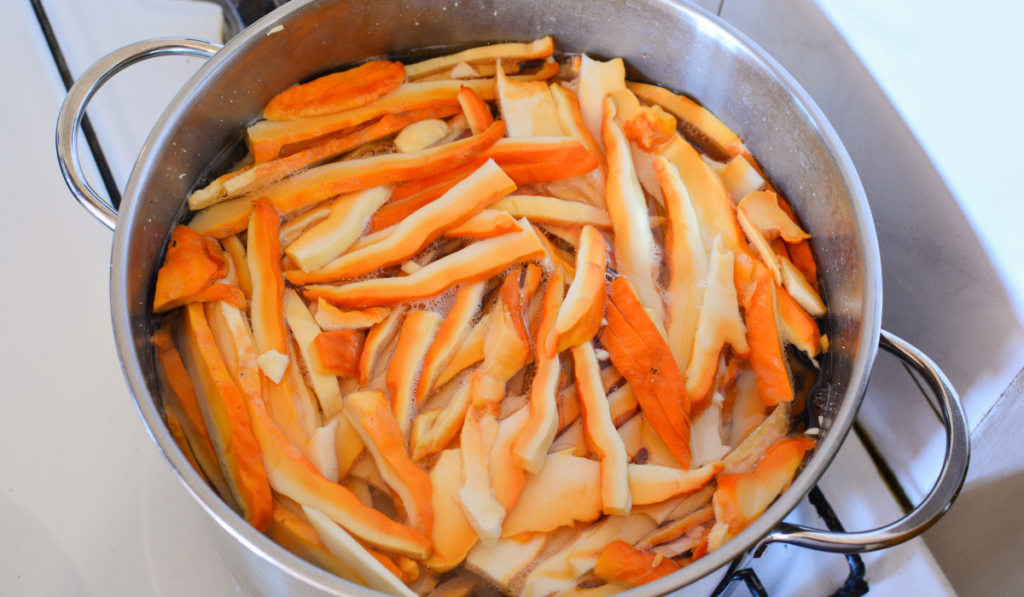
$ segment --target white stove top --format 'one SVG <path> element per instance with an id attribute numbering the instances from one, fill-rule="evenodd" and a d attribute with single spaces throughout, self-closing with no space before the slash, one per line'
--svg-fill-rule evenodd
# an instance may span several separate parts
<path id="1" fill-rule="evenodd" d="M 8 85 L 0 95 L 6 143 L 0 144 L 0 164 L 11 214 L 0 222 L 0 248 L 5 256 L 0 325 L 0 374 L 7 384 L 0 421 L 0 595 L 244 595 L 220 561 L 206 533 L 203 514 L 171 472 L 144 431 L 122 376 L 110 329 L 108 284 L 111 234 L 79 207 L 65 188 L 54 159 L 53 134 L 57 112 L 65 92 L 30 5 L 25 1 L 6 5 L 0 24 L 0 54 L 16 58 L 0 65 Z M 873 203 L 886 265 L 886 325 L 932 353 L 968 397 L 975 425 L 1021 367 L 1024 351 L 1011 350 L 985 370 L 956 362 L 961 353 L 949 347 L 948 322 L 904 316 L 921 307 L 913 298 L 929 276 L 902 278 L 912 267 L 892 255 L 892 226 L 907 214 L 881 202 L 894 173 L 871 161 L 864 129 L 871 116 L 884 115 L 895 128 L 902 171 L 913 177 L 897 187 L 902 193 L 915 184 L 942 186 L 936 200 L 954 202 L 904 123 L 820 10 L 808 1 L 706 0 L 709 5 L 781 60 L 820 103 L 854 157 Z M 184 0 L 43 0 L 74 76 L 111 50 L 141 39 L 172 36 L 219 40 L 222 19 L 215 5 Z M 146 62 L 120 75 L 96 97 L 89 112 L 117 182 L 123 188 L 140 147 L 161 111 L 202 61 L 178 58 Z M 881 358 L 861 421 L 878 442 L 913 500 L 927 490 L 932 480 L 938 423 L 900 369 Z M 864 530 L 892 521 L 902 513 L 860 441 L 852 434 L 819 485 L 848 530 Z M 771 595 L 823 596 L 838 590 L 848 573 L 845 557 L 776 545 L 753 566 Z M 864 556 L 872 596 L 955 595 L 924 541 L 918 539 L 896 548 Z M 954 288 L 943 306 L 930 306 L 929 316 L 946 314 L 975 294 Z M 782 20 L 816 27 L 799 46 L 777 26 Z M 789 521 L 823 527 L 805 499 Z M 843 62 L 808 59 L 816 42 L 826 43 Z M 999 226 L 983 208 L 968 214 L 985 231 Z M 1008 299 L 986 303 L 992 318 L 1022 302 Z M 829 16 L 853 11 L 837 0 L 820 3 Z M 886 417 L 900 421 L 911 434 L 884 433 Z M 1001 336 L 1002 346 L 1018 346 L 1019 324 Z M 1010 241 L 991 240 L 985 249 L 1004 255 Z M 906 405 L 909 386 L 919 409 L 888 407 L 890 401 Z M 964 221 L 922 220 L 948 231 Z M 1011 273 L 999 268 L 1016 296 L 1022 296 Z M 985 255 L 973 235 L 967 256 Z M 959 336 L 981 347 L 982 335 Z M 746 595 L 746 588 L 734 585 L 727 594 Z M 960 275 L 965 264 L 953 262 L 950 271 Z M 906 258 L 917 264 L 924 258 L 918 254 Z M 855 31 L 857 18 L 843 20 Z"/>

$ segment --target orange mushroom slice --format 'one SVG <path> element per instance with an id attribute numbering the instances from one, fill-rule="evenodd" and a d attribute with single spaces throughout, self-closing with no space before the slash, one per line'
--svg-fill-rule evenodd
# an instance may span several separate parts
<path id="1" fill-rule="evenodd" d="M 521 230 L 515 218 L 507 211 L 492 209 L 485 209 L 465 222 L 446 231 L 445 236 L 452 238 L 484 239 L 491 238 L 512 232 L 517 232 Z"/>
<path id="2" fill-rule="evenodd" d="M 461 86 L 458 96 L 459 103 L 466 117 L 470 127 L 472 134 L 476 135 L 482 132 L 493 123 L 494 119 L 488 106 L 470 87 Z"/>
<path id="3" fill-rule="evenodd" d="M 470 161 L 480 156 L 485 149 L 501 138 L 504 132 L 504 122 L 494 122 L 485 132 L 466 139 L 408 154 L 398 153 L 332 163 L 307 170 L 286 180 L 281 185 L 267 191 L 265 195 L 282 213 L 289 213 L 340 194 L 349 193 L 384 184 L 421 178 L 439 173 Z"/>
<path id="4" fill-rule="evenodd" d="M 703 404 L 710 396 L 717 370 L 720 353 L 726 343 L 732 346 L 734 352 L 742 356 L 749 354 L 751 349 L 747 341 L 746 329 L 739 312 L 739 302 L 734 281 L 734 254 L 725 248 L 725 244 L 720 237 L 715 240 L 710 257 L 703 303 L 700 313 L 691 358 L 686 371 L 686 388 L 694 404 Z"/>
<path id="5" fill-rule="evenodd" d="M 632 506 L 627 466 L 628 458 L 622 440 L 616 431 L 600 378 L 600 370 L 590 341 L 572 347 L 576 384 L 587 443 L 591 450 L 601 462 L 601 494 L 604 513 L 610 515 L 628 515 Z"/>
<path id="6" fill-rule="evenodd" d="M 523 231 L 484 240 L 440 259 L 405 277 L 389 278 L 379 278 L 336 287 L 316 285 L 306 286 L 304 293 L 310 300 L 323 298 L 342 308 L 363 308 L 373 306 L 389 306 L 408 301 L 434 296 L 459 283 L 479 281 L 490 277 L 504 270 L 513 263 L 538 259 L 544 256 L 544 250 L 529 222 L 524 219 L 519 223 Z"/>
<path id="7" fill-rule="evenodd" d="M 194 383 L 206 427 L 231 494 L 247 521 L 260 531 L 266 530 L 272 519 L 273 501 L 264 464 L 260 457 L 260 450 L 250 428 L 249 418 L 242 395 L 224 363 L 206 319 L 202 305 L 193 303 L 185 308 L 182 336 L 181 357 L 185 368 Z"/>
<path id="8" fill-rule="evenodd" d="M 651 152 L 667 141 L 675 134 L 677 126 L 676 120 L 672 115 L 667 113 L 659 106 L 649 107 L 640 106 L 622 125 L 627 138 L 636 144 L 642 151 Z"/>
<path id="9" fill-rule="evenodd" d="M 689 364 L 703 298 L 702 284 L 707 276 L 708 264 L 707 254 L 701 239 L 699 227 L 693 205 L 676 167 L 663 157 L 657 157 L 653 164 L 663 195 L 668 224 L 665 241 L 670 277 L 668 292 L 672 298 L 667 307 L 667 325 L 668 343 L 680 370 L 685 372 Z"/>
<path id="10" fill-rule="evenodd" d="M 707 109 L 686 97 L 674 93 L 663 88 L 648 84 L 631 82 L 626 85 L 638 98 L 645 102 L 658 105 L 677 118 L 686 137 L 710 154 L 712 158 L 721 160 L 727 157 L 749 153 L 737 135 L 726 125 Z"/>
<path id="11" fill-rule="evenodd" d="M 412 417 L 416 402 L 415 396 L 417 381 L 423 383 L 420 373 L 424 359 L 436 335 L 442 319 L 440 315 L 431 311 L 413 310 L 407 314 L 403 323 L 396 348 L 387 372 L 387 385 L 390 392 L 391 407 L 403 436 L 407 434 L 412 421 Z"/>
<path id="12" fill-rule="evenodd" d="M 270 120 L 293 120 L 298 118 L 331 114 L 364 106 L 397 88 L 405 79 L 405 69 L 402 63 L 383 60 L 374 60 L 344 71 L 324 76 L 307 83 L 290 88 L 272 98 L 264 110 L 264 117 Z"/>
<path id="13" fill-rule="evenodd" d="M 223 310 L 229 334 L 224 343 L 218 343 L 222 353 L 232 355 L 228 360 L 232 367 L 237 367 L 234 377 L 242 391 L 251 429 L 256 440 L 271 488 L 303 505 L 317 508 L 361 539 L 388 551 L 419 558 L 427 557 L 430 547 L 429 540 L 414 530 L 391 520 L 379 512 L 362 504 L 354 494 L 343 486 L 328 481 L 303 454 L 298 447 L 289 441 L 270 415 L 261 385 L 261 378 L 256 372 L 256 353 L 251 336 L 240 310 L 229 308 Z M 348 438 L 344 425 L 340 425 L 336 438 Z M 264 382 L 262 387 L 275 388 L 271 384 Z M 343 461 L 339 458 L 339 473 Z"/>
<path id="14" fill-rule="evenodd" d="M 463 473 L 464 481 L 459 491 L 458 496 L 467 520 L 476 532 L 483 545 L 494 545 L 502 533 L 502 523 L 507 513 L 496 498 L 491 484 L 490 461 L 491 452 L 499 432 L 498 421 L 493 414 L 478 415 L 471 409 L 467 414 L 462 429 L 460 444 L 463 460 Z"/>
<path id="15" fill-rule="evenodd" d="M 205 238 L 188 227 L 176 226 L 172 232 L 164 262 L 158 272 L 153 309 L 155 313 L 165 312 L 191 302 L 204 300 L 203 295 L 214 286 L 214 282 L 228 275 L 229 261 L 216 241 Z"/>
<path id="16" fill-rule="evenodd" d="M 776 304 L 778 317 L 777 322 L 780 335 L 785 342 L 793 345 L 813 359 L 821 352 L 821 335 L 818 325 L 814 320 L 797 302 L 784 287 L 776 287 Z"/>
<path id="17" fill-rule="evenodd" d="M 350 248 L 360 236 L 375 212 L 386 203 L 395 185 L 382 185 L 339 197 L 332 202 L 329 216 L 307 230 L 297 239 L 287 247 L 285 254 L 306 273 L 326 265 Z"/>
<path id="18" fill-rule="evenodd" d="M 151 338 L 157 353 L 157 372 L 163 389 L 162 396 L 167 414 L 173 413 L 187 442 L 188 453 L 193 456 L 201 472 L 210 482 L 219 495 L 235 508 L 234 497 L 218 461 L 217 453 L 207 429 L 193 383 L 172 340 L 168 320 L 161 327 Z"/>
<path id="19" fill-rule="evenodd" d="M 669 558 L 665 558 L 652 552 L 643 552 L 620 540 L 610 544 L 602 553 L 595 564 L 594 573 L 596 577 L 607 582 L 631 588 L 649 583 L 669 575 L 679 570 L 681 566 Z"/>
<path id="20" fill-rule="evenodd" d="M 433 489 L 432 503 L 435 516 L 434 529 L 431 536 L 432 554 L 423 564 L 436 573 L 444 573 L 458 566 L 465 558 L 470 549 L 477 543 L 478 539 L 476 532 L 467 520 L 458 497 L 459 488 L 462 482 L 463 468 L 461 449 L 443 451 L 432 469 L 430 473 Z"/>
<path id="21" fill-rule="evenodd" d="M 355 378 L 358 374 L 358 364 L 366 334 L 360 330 L 347 329 L 336 331 L 324 331 L 316 336 L 313 343 L 313 348 L 318 356 L 320 371 L 335 376 Z M 326 411 L 325 415 L 329 416 Z"/>
<path id="22" fill-rule="evenodd" d="M 371 327 L 367 335 L 358 365 L 358 379 L 360 386 L 366 387 L 370 382 L 378 361 L 385 347 L 389 345 L 397 336 L 401 328 L 401 324 L 404 318 L 404 312 L 400 309 L 393 309 L 387 318 Z"/>
<path id="23" fill-rule="evenodd" d="M 503 165 L 502 168 L 511 179 L 519 186 L 568 179 L 589 173 L 598 167 L 599 163 L 596 157 L 588 152 L 585 158 L 572 161 L 551 161 L 524 163 L 514 163 Z"/>
<path id="24" fill-rule="evenodd" d="M 362 310 L 348 311 L 342 311 L 321 299 L 317 303 L 317 308 L 314 318 L 323 330 L 329 332 L 366 329 L 385 320 L 392 313 L 388 308 L 380 307 L 375 307 Z"/>
<path id="25" fill-rule="evenodd" d="M 616 310 L 608 309 L 609 326 L 602 327 L 599 337 L 604 348 L 610 353 L 612 361 L 628 380 L 642 410 L 670 451 L 680 463 L 689 463 L 689 437 L 682 437 L 672 424 L 649 377 L 651 368 L 648 364 L 650 361 L 642 342 L 621 318 Z M 625 338 L 619 338 L 620 331 Z"/>
<path id="26" fill-rule="evenodd" d="M 399 135 L 426 122 L 439 122 L 447 133 L 447 126 L 438 119 L 459 113 L 459 106 L 441 105 L 395 114 L 386 114 L 376 122 L 344 130 L 325 137 L 286 147 L 280 157 L 254 166 L 219 185 L 220 196 L 212 194 L 219 189 L 212 189 L 204 198 L 203 207 L 222 200 L 245 194 L 251 194 L 291 174 L 326 161 L 401 131 Z"/>
<path id="27" fill-rule="evenodd" d="M 544 465 L 545 458 L 558 430 L 559 422 L 557 396 L 561 369 L 557 348 L 556 320 L 563 300 L 564 284 L 561 272 L 556 271 L 549 279 L 544 297 L 541 318 L 536 337 L 536 369 L 529 396 L 529 418 L 522 432 L 515 440 L 511 447 L 511 454 L 517 466 L 523 470 L 536 475 Z"/>
<path id="28" fill-rule="evenodd" d="M 414 256 L 450 228 L 464 223 L 485 208 L 514 190 L 516 186 L 493 161 L 488 161 L 470 176 L 457 184 L 440 198 L 415 212 L 401 222 L 387 238 L 368 247 L 343 255 L 319 269 L 309 272 L 289 272 L 288 277 L 292 283 L 301 284 L 324 282 L 356 277 L 390 265 L 400 263 Z"/>
<path id="29" fill-rule="evenodd" d="M 288 339 L 283 310 L 283 302 L 285 286 L 280 266 L 281 254 L 279 235 L 280 216 L 273 205 L 264 200 L 254 201 L 255 208 L 249 222 L 247 238 L 247 257 L 253 285 L 253 291 L 250 314 L 256 350 L 260 356 L 272 350 L 282 355 L 289 355 Z"/>
<path id="30" fill-rule="evenodd" d="M 441 81 L 403 84 L 392 92 L 363 107 L 328 115 L 307 117 L 290 121 L 260 121 L 248 128 L 248 145 L 257 165 L 278 158 L 285 146 L 309 141 L 357 126 L 389 114 L 396 114 L 445 105 L 458 106 L 458 94 L 462 86 L 469 87 L 484 100 L 495 100 L 495 79 L 483 79 L 467 81 Z"/>
<path id="31" fill-rule="evenodd" d="M 721 235 L 727 248 L 737 255 L 746 254 L 753 255 L 744 238 L 732 204 L 721 180 L 693 147 L 676 134 L 666 143 L 656 150 L 657 155 L 664 157 L 676 167 L 686 188 L 695 212 L 705 246 L 710 246 L 715 237 Z"/>
<path id="32" fill-rule="evenodd" d="M 788 488 L 804 458 L 806 452 L 814 448 L 816 442 L 806 436 L 798 435 L 780 440 L 770 447 L 752 472 L 720 475 L 717 480 L 718 486 L 713 499 L 715 515 L 719 525 L 725 526 L 726 539 L 736 536 L 751 524 Z"/>
<path id="33" fill-rule="evenodd" d="M 548 36 L 529 43 L 511 43 L 497 44 L 472 48 L 455 54 L 434 58 L 407 66 L 406 73 L 411 80 L 437 73 L 454 67 L 461 63 L 473 66 L 503 60 L 513 60 L 522 62 L 545 58 L 552 55 L 554 48 L 554 43 L 552 37 Z"/>
<path id="34" fill-rule="evenodd" d="M 454 440 L 461 430 L 465 420 L 471 404 L 470 385 L 467 383 L 455 389 L 448 401 L 443 407 L 423 413 L 416 420 L 430 418 L 434 420 L 416 437 L 410 439 L 412 457 L 417 461 L 421 461 L 434 454 L 440 452 Z"/>
<path id="35" fill-rule="evenodd" d="M 752 299 L 746 308 L 747 336 L 750 348 L 749 360 L 753 369 L 759 394 L 765 405 L 770 406 L 794 400 L 793 387 L 777 322 L 776 287 L 770 276 L 765 273 L 757 280 Z"/>
<path id="36" fill-rule="evenodd" d="M 406 448 L 404 435 L 383 393 L 375 391 L 364 391 L 350 394 L 345 401 L 344 413 L 359 434 L 386 483 L 399 498 L 410 526 L 425 536 L 431 536 L 433 526 L 432 485 L 428 474 L 412 461 Z"/>
<path id="37" fill-rule="evenodd" d="M 626 276 L 637 290 L 644 307 L 652 309 L 660 321 L 663 316 L 664 305 L 654 281 L 654 241 L 649 222 L 645 198 L 634 169 L 628 141 L 617 118 L 617 103 L 611 96 L 604 99 L 604 111 L 602 131 L 606 147 L 608 163 L 608 181 L 606 199 L 614 230 L 614 240 L 617 270 L 620 275 Z"/>
<path id="38" fill-rule="evenodd" d="M 607 246 L 603 236 L 595 227 L 585 225 L 580 234 L 580 242 L 576 258 L 575 275 L 559 311 L 555 326 L 555 331 L 558 337 L 558 351 L 566 350 L 580 344 L 588 342 L 596 336 L 604 316 L 606 301 L 606 284 Z"/>
<path id="39" fill-rule="evenodd" d="M 451 359 L 435 380 L 430 392 L 435 391 L 443 385 L 447 383 L 459 373 L 484 359 L 484 341 L 487 330 L 487 317 L 483 317 L 469 332 L 460 344 Z"/>
<path id="40" fill-rule="evenodd" d="M 505 397 L 507 381 L 524 366 L 530 351 L 530 339 L 526 330 L 523 315 L 519 283 L 520 279 L 519 270 L 512 270 L 506 277 L 500 289 L 498 301 L 489 315 L 489 323 L 484 342 L 484 357 L 482 365 L 470 375 L 470 381 L 473 405 L 477 408 L 483 410 L 501 401 Z"/>
<path id="41" fill-rule="evenodd" d="M 635 370 L 625 371 L 611 358 L 636 393 L 641 391 L 653 393 L 646 401 L 653 399 L 659 402 L 666 421 L 659 420 L 657 408 L 654 416 L 647 415 L 652 425 L 661 435 L 667 422 L 682 441 L 687 443 L 689 436 L 689 425 L 690 401 L 682 375 L 677 366 L 663 334 L 626 279 L 619 276 L 610 286 L 611 305 L 607 313 L 611 331 L 627 347 L 635 362 L 645 369 L 639 377 Z M 687 467 L 689 463 L 688 449 L 671 444 L 666 436 L 662 436 L 672 453 L 683 467 Z M 638 390 L 638 384 L 642 384 L 643 390 Z"/>
<path id="42" fill-rule="evenodd" d="M 437 330 L 436 336 L 423 359 L 423 364 L 416 390 L 416 402 L 421 405 L 434 387 L 435 382 L 451 361 L 472 327 L 472 320 L 479 309 L 485 287 L 484 281 L 463 286 L 457 292 L 454 304 Z"/>

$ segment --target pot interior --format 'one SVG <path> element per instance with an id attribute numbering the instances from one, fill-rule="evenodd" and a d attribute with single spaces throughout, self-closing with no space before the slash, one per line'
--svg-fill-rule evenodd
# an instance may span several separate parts
<path id="1" fill-rule="evenodd" d="M 816 482 L 844 440 L 860 402 L 877 344 L 881 299 L 877 243 L 863 191 L 850 160 L 831 127 L 809 97 L 782 68 L 747 39 L 702 10 L 669 0 L 470 0 L 448 1 L 426 0 L 293 0 L 234 39 L 189 82 L 156 125 L 129 182 L 115 235 L 111 295 L 116 338 L 131 389 L 150 432 L 195 497 L 228 533 L 292 578 L 313 579 L 332 594 L 373 593 L 328 576 L 285 553 L 228 510 L 190 468 L 173 443 L 161 419 L 150 339 L 153 319 L 150 313 L 155 275 L 171 229 L 187 215 L 185 199 L 191 188 L 205 182 L 211 171 L 235 158 L 229 150 L 271 97 L 293 84 L 372 57 L 439 53 L 441 47 L 477 45 L 497 41 L 527 41 L 552 34 L 559 51 L 625 59 L 630 79 L 654 82 L 683 93 L 707 107 L 736 132 L 762 164 L 773 184 L 789 199 L 813 239 L 811 243 L 829 312 L 826 324 L 832 350 L 821 357 L 822 381 L 809 402 L 815 416 L 821 414 L 821 441 L 812 459 L 787 493 L 754 525 L 720 550 L 676 574 L 630 592 L 639 595 L 661 594 L 689 583 L 732 560 L 781 520 Z"/>

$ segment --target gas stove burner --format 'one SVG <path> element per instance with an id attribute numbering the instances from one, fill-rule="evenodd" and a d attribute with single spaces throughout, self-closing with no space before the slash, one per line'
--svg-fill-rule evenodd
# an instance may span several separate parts
<path id="1" fill-rule="evenodd" d="M 723 581 L 715 590 L 712 597 L 717 597 L 723 594 L 733 582 L 740 582 L 745 584 L 752 597 L 769 597 L 769 593 L 764 587 L 757 574 L 752 568 L 740 568 L 744 558 L 740 558 L 733 563 L 732 568 Z M 865 578 L 866 570 L 863 560 L 859 555 L 851 554 L 846 556 L 850 572 L 843 586 L 829 597 L 861 597 L 869 592 L 869 586 Z M 808 494 L 808 499 L 824 522 L 829 530 L 835 532 L 845 532 L 844 527 L 838 518 L 835 512 L 819 488 L 815 486 Z"/>
<path id="2" fill-rule="evenodd" d="M 270 12 L 289 1 L 290 0 L 204 0 L 221 6 L 224 14 L 224 22 L 223 39 L 225 43 L 237 35 L 243 30 Z"/>

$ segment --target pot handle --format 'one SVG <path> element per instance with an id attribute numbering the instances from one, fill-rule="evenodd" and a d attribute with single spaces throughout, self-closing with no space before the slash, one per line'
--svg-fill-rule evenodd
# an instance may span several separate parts
<path id="1" fill-rule="evenodd" d="M 925 531 L 945 513 L 956 498 L 965 480 L 970 457 L 969 429 L 964 409 L 958 395 L 945 375 L 928 356 L 899 337 L 882 330 L 880 337 L 880 347 L 891 353 L 922 375 L 938 399 L 946 434 L 946 450 L 943 465 L 936 483 L 921 503 L 900 520 L 880 528 L 868 531 L 847 533 L 824 531 L 783 522 L 753 548 L 753 556 L 760 557 L 771 543 L 786 543 L 815 550 L 848 554 L 868 552 L 895 546 L 913 538 Z"/>
<path id="2" fill-rule="evenodd" d="M 112 52 L 92 65 L 72 86 L 60 110 L 56 133 L 56 145 L 58 161 L 65 181 L 74 197 L 95 217 L 112 230 L 116 227 L 117 212 L 110 202 L 101 198 L 86 180 L 78 155 L 78 133 L 87 105 L 98 89 L 117 73 L 134 64 L 154 57 L 170 55 L 212 57 L 222 46 L 203 41 L 182 38 L 149 40 L 136 43 Z"/>

